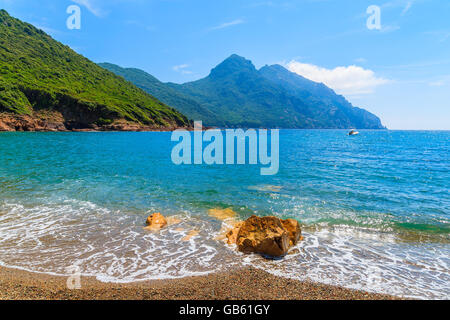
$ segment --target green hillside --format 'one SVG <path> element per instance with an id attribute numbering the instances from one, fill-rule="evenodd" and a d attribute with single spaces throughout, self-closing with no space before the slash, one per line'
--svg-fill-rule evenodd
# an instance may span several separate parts
<path id="1" fill-rule="evenodd" d="M 153 76 L 139 69 L 133 68 L 125 68 L 109 63 L 99 63 L 100 66 L 126 79 L 153 96 L 158 97 L 159 100 L 166 104 L 176 107 L 177 110 L 184 114 L 189 115 L 189 119 L 201 119 L 209 123 L 214 123 L 217 125 L 223 125 L 225 124 L 218 119 L 218 116 L 203 106 L 192 98 L 172 88 L 167 84 L 163 83 Z"/>
<path id="2" fill-rule="evenodd" d="M 42 110 L 53 110 L 61 113 L 67 123 L 80 127 L 87 127 L 92 124 L 103 125 L 122 119 L 148 126 L 160 127 L 171 126 L 185 126 L 189 124 L 188 119 L 173 108 L 169 107 L 122 78 L 106 70 L 53 39 L 42 31 L 29 24 L 12 17 L 4 10 L 0 10 L 0 112 L 6 112 L 23 115 L 31 115 L 35 112 Z"/>

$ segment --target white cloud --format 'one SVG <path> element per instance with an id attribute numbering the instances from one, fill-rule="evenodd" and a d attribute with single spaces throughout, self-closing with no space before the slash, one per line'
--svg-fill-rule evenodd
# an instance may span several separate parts
<path id="1" fill-rule="evenodd" d="M 447 84 L 443 81 L 434 81 L 436 82 L 431 82 L 430 81 L 429 86 L 437 87 L 441 87 Z"/>
<path id="2" fill-rule="evenodd" d="M 395 25 L 388 25 L 384 26 L 384 24 L 381 28 L 380 32 L 385 33 L 393 32 L 399 30 L 400 28 L 399 26 Z"/>
<path id="3" fill-rule="evenodd" d="M 105 14 L 100 8 L 93 3 L 93 0 L 72 0 L 72 2 L 83 6 L 87 9 L 93 14 L 98 17 L 104 16 Z"/>
<path id="4" fill-rule="evenodd" d="M 177 72 L 179 72 L 183 74 L 192 74 L 192 72 L 188 70 L 185 69 L 189 67 L 189 65 L 187 64 L 183 64 L 181 65 L 177 65 L 172 67 L 173 70 Z"/>
<path id="5" fill-rule="evenodd" d="M 446 40 L 450 38 L 450 31 L 444 30 L 439 30 L 435 31 L 431 31 L 422 33 L 425 35 L 430 35 L 436 38 L 439 42 L 443 42 L 448 41 Z"/>
<path id="6" fill-rule="evenodd" d="M 224 23 L 214 27 L 210 28 L 210 30 L 217 30 L 226 28 L 237 25 L 245 23 L 245 21 L 241 19 L 238 19 L 233 21 Z"/>
<path id="7" fill-rule="evenodd" d="M 376 87 L 388 83 L 389 80 L 377 77 L 373 71 L 368 69 L 353 65 L 349 66 L 340 66 L 333 69 L 329 69 L 310 64 L 303 63 L 293 60 L 287 64 L 287 68 L 291 71 L 313 81 L 323 83 L 337 92 L 337 93 L 345 95 L 357 95 L 373 93 Z"/>
<path id="8" fill-rule="evenodd" d="M 450 82 L 450 75 L 445 75 L 434 79 L 428 82 L 428 85 L 432 87 L 439 87 L 448 86 Z"/>
<path id="9" fill-rule="evenodd" d="M 413 1 L 408 1 L 405 6 L 404 9 L 403 9 L 401 14 L 402 16 L 406 14 L 411 8 L 413 4 Z"/>

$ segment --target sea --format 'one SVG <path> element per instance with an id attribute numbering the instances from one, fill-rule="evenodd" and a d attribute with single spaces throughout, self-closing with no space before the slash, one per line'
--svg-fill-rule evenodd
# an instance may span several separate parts
<path id="1" fill-rule="evenodd" d="M 415 131 L 361 130 L 358 136 L 348 136 L 347 130 L 279 130 L 279 172 L 275 175 L 260 175 L 260 165 L 177 165 L 170 159 L 174 144 L 170 132 L 56 132 L 50 133 L 12 132 L 0 133 L 0 266 L 56 275 L 70 275 L 74 268 L 84 276 L 92 276 L 103 282 L 132 282 L 153 279 L 167 279 L 209 274 L 241 267 L 252 266 L 279 276 L 419 299 L 450 299 L 450 131 Z M 219 239 L 225 222 L 210 215 L 210 209 L 228 209 L 236 212 L 237 218 L 242 220 L 254 215 L 297 219 L 301 224 L 304 239 L 283 258 L 271 259 L 258 255 L 244 254 Z M 155 232 L 144 230 L 146 217 L 153 212 L 160 212 L 165 216 L 180 219 L 179 223 Z"/>

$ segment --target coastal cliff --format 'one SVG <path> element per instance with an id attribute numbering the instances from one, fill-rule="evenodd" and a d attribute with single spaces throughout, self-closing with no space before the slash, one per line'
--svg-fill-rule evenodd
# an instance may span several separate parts
<path id="1" fill-rule="evenodd" d="M 104 69 L 55 40 L 41 30 L 10 16 L 4 9 L 0 12 L 0 131 L 48 131 L 83 130 L 156 130 L 190 126 L 190 122 L 185 116 L 118 76 Z"/>

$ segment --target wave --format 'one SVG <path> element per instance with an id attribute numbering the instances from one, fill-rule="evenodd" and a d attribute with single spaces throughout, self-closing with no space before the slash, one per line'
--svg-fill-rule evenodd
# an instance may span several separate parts
<path id="1" fill-rule="evenodd" d="M 44 203 L 37 205 L 28 205 L 21 203 L 0 203 L 0 264 L 7 267 L 16 267 L 24 270 L 64 276 L 69 274 L 66 268 L 75 265 L 80 267 L 83 276 L 93 276 L 103 282 L 130 282 L 153 279 L 165 279 L 208 274 L 240 266 L 251 265 L 277 275 L 302 280 L 310 280 L 352 288 L 416 298 L 448 299 L 450 295 L 449 282 L 450 247 L 445 243 L 420 243 L 397 240 L 394 234 L 350 226 L 318 226 L 304 228 L 305 239 L 282 260 L 266 260 L 256 255 L 245 255 L 215 239 L 223 224 L 210 217 L 185 211 L 176 213 L 182 222 L 153 234 L 142 229 L 148 212 L 135 213 L 122 210 L 112 210 L 90 202 L 70 199 L 49 199 Z M 197 230 L 199 234 L 186 241 L 182 240 L 191 230 Z"/>

